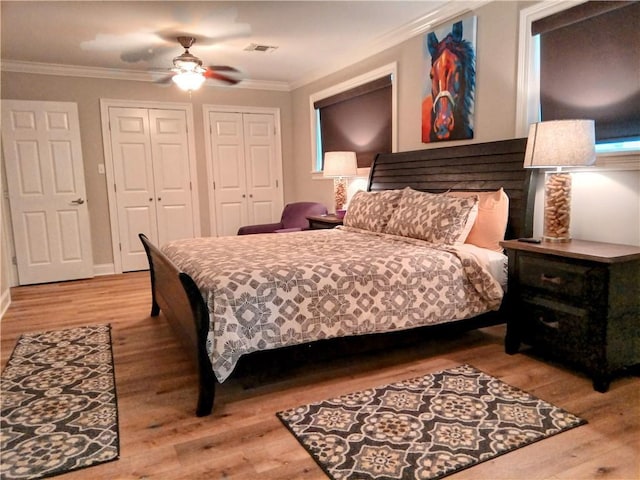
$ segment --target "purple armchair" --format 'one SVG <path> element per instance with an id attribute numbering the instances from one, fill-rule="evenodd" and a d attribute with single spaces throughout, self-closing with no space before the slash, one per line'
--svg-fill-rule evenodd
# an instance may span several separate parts
<path id="1" fill-rule="evenodd" d="M 252 225 L 240 227 L 237 234 L 242 235 L 262 233 L 280 233 L 305 230 L 309 229 L 309 223 L 306 217 L 327 214 L 327 209 L 323 204 L 315 202 L 298 202 L 285 205 L 280 222 L 276 223 Z"/>

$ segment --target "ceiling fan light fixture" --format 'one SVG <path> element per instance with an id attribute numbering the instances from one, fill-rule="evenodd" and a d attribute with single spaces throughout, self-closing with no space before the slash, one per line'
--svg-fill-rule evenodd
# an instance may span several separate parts
<path id="1" fill-rule="evenodd" d="M 169 81 L 169 78 L 183 91 L 191 92 L 199 89 L 208 77 L 214 79 L 231 84 L 235 84 L 239 81 L 231 76 L 227 75 L 227 72 L 237 72 L 236 68 L 225 66 L 211 66 L 206 68 L 202 66 L 202 60 L 190 53 L 188 49 L 195 43 L 195 37 L 180 36 L 176 38 L 185 50 L 182 54 L 173 59 L 172 76 L 166 78 L 163 82 Z"/>
<path id="2" fill-rule="evenodd" d="M 205 77 L 200 72 L 188 71 L 183 71 L 171 77 L 173 81 L 181 90 L 188 91 L 194 91 L 199 89 L 205 81 Z"/>
<path id="3" fill-rule="evenodd" d="M 202 62 L 199 58 L 191 56 L 186 58 L 185 59 L 184 55 L 174 58 L 173 62 L 176 69 L 183 71 L 195 71 L 199 73 L 203 72 L 205 70 L 202 66 Z"/>

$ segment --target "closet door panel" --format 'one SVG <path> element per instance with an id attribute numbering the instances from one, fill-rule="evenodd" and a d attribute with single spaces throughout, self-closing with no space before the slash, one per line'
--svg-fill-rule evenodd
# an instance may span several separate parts
<path id="1" fill-rule="evenodd" d="M 213 166 L 216 224 L 218 236 L 235 235 L 240 226 L 246 225 L 248 221 L 246 204 L 248 199 L 246 180 L 244 136 L 242 114 L 223 112 L 211 112 L 209 119 L 211 127 L 210 138 L 214 161 Z"/>
<path id="2" fill-rule="evenodd" d="M 282 186 L 282 171 L 275 113 L 251 113 L 244 111 L 217 110 L 206 108 L 206 122 L 209 132 L 208 154 L 210 178 L 213 184 L 213 197 L 211 205 L 212 222 L 216 227 L 217 235 L 235 235 L 239 227 L 245 225 L 278 222 L 283 211 Z"/>
<path id="3" fill-rule="evenodd" d="M 150 134 L 152 154 L 159 243 L 161 245 L 169 241 L 181 238 L 190 238 L 194 236 L 192 199 L 191 194 L 191 175 L 189 164 L 186 116 L 184 111 L 150 109 L 149 114 Z"/>
<path id="4" fill-rule="evenodd" d="M 117 107 L 109 107 L 109 113 L 114 181 L 120 245 L 119 250 L 123 272 L 148 268 L 146 255 L 138 238 L 139 232 L 147 235 L 154 244 L 161 245 L 172 240 L 182 238 L 192 238 L 195 234 L 193 214 L 191 177 L 186 112 L 182 110 Z"/>
<path id="5" fill-rule="evenodd" d="M 142 232 L 154 243 L 158 242 L 153 165 L 149 128 L 148 111 L 143 108 L 122 108 L 110 107 L 109 111 L 115 191 L 120 242 L 119 248 L 123 272 L 148 268 L 146 255 L 137 235 Z"/>
<path id="6" fill-rule="evenodd" d="M 280 175 L 277 170 L 276 151 L 275 145 L 276 137 L 274 116 L 270 114 L 248 114 L 243 114 L 244 135 L 246 162 L 246 177 L 248 196 L 248 221 L 253 224 L 268 223 L 279 220 L 283 208 L 281 192 L 279 188 Z"/>

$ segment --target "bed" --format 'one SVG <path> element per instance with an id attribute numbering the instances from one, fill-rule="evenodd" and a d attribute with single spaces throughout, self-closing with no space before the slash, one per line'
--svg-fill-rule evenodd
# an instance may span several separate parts
<path id="1" fill-rule="evenodd" d="M 212 412 L 216 384 L 224 382 L 232 373 L 239 359 L 251 353 L 341 337 L 360 337 L 464 321 L 472 326 L 502 321 L 501 308 L 505 278 L 500 278 L 502 253 L 464 243 L 473 233 L 483 197 L 491 198 L 499 192 L 508 198 L 505 239 L 532 235 L 532 212 L 535 183 L 531 171 L 523 168 L 526 138 L 486 143 L 377 155 L 371 169 L 367 190 L 353 196 L 343 227 L 327 230 L 234 237 L 183 239 L 158 248 L 140 234 L 149 262 L 152 293 L 152 317 L 162 311 L 197 364 L 199 374 L 198 417 Z"/>

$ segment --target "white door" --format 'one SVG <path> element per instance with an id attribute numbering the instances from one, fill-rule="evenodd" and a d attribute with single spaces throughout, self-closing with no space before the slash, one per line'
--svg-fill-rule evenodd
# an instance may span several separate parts
<path id="1" fill-rule="evenodd" d="M 267 114 L 243 114 L 243 120 L 245 144 L 245 160 L 246 180 L 248 196 L 248 220 L 250 224 L 272 223 L 279 220 L 283 209 L 281 191 L 279 187 L 281 174 L 276 169 L 277 164 L 275 156 L 275 128 L 273 115 Z"/>
<path id="2" fill-rule="evenodd" d="M 143 233 L 155 244 L 160 245 L 177 238 L 192 238 L 194 234 L 193 210 L 191 192 L 191 177 L 185 112 L 179 110 L 109 107 L 109 120 L 111 131 L 111 149 L 120 243 L 119 248 L 123 272 L 148 268 L 147 258 L 137 234 Z"/>
<path id="3" fill-rule="evenodd" d="M 215 208 L 217 232 L 219 236 L 235 235 L 239 227 L 248 224 L 247 206 L 247 199 L 244 140 L 242 114 L 237 113 L 211 112 L 210 117 L 214 180 Z"/>
<path id="4" fill-rule="evenodd" d="M 250 224 L 277 222 L 280 218 L 283 206 L 281 186 L 281 173 L 276 154 L 276 133 L 274 116 L 270 114 L 258 114 L 214 111 L 209 113 L 210 137 L 214 185 L 216 226 L 218 235 L 235 235 L 239 227 Z"/>
<path id="5" fill-rule="evenodd" d="M 84 178 L 84 172 L 77 107 L 76 103 L 4 100 L 2 104 L 2 134 L 19 281 L 20 285 L 94 277 L 89 219 Z"/>
<path id="6" fill-rule="evenodd" d="M 149 111 L 150 134 L 153 165 L 158 233 L 158 243 L 163 244 L 172 240 L 194 237 L 193 211 L 191 197 L 191 178 L 188 159 L 188 144 L 185 112 L 177 110 L 157 110 L 153 109 Z"/>
<path id="7" fill-rule="evenodd" d="M 142 108 L 113 108 L 108 109 L 111 132 L 112 154 L 115 196 L 117 204 L 117 214 L 120 243 L 119 248 L 123 272 L 147 268 L 148 264 L 143 247 L 137 235 L 142 232 L 153 242 L 157 244 L 158 236 L 154 181 L 148 111 Z"/>

